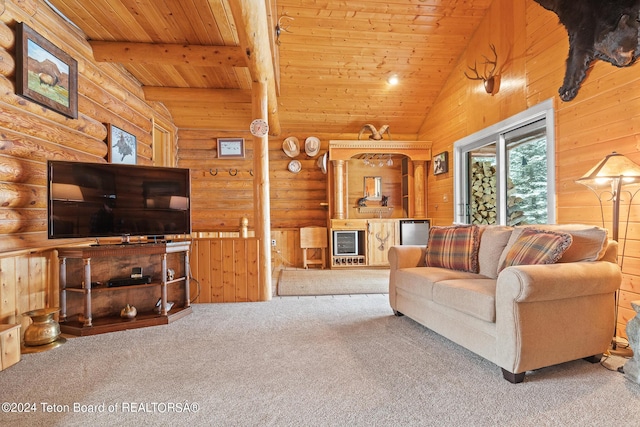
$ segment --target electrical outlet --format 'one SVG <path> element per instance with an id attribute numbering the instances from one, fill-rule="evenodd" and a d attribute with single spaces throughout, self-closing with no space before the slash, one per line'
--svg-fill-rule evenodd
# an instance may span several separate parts
<path id="1" fill-rule="evenodd" d="M 272 239 L 271 241 L 271 245 L 272 247 L 276 247 L 277 245 L 277 243 L 275 239 Z"/>

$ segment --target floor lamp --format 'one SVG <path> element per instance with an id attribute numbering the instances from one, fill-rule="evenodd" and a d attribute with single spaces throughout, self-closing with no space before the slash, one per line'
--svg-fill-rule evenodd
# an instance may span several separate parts
<path id="1" fill-rule="evenodd" d="M 624 192 L 629 195 L 627 216 L 625 222 L 625 228 L 628 224 L 630 207 L 633 199 L 640 189 L 640 166 L 630 160 L 622 154 L 612 152 L 575 182 L 585 185 L 595 193 L 600 203 L 601 214 L 604 226 L 603 200 L 611 201 L 613 206 L 612 227 L 612 240 L 619 241 L 620 211 L 621 198 Z M 619 295 L 619 289 L 615 294 L 615 311 L 614 332 L 612 345 L 615 350 L 617 346 L 617 326 Z M 620 263 L 621 269 L 624 258 L 624 248 L 626 244 L 626 228 L 625 231 L 625 241 L 620 257 Z"/>

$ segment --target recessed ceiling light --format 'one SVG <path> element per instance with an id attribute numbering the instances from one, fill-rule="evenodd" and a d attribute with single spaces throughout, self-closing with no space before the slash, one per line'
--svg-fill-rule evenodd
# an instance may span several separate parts
<path id="1" fill-rule="evenodd" d="M 391 85 L 396 85 L 399 83 L 399 79 L 397 75 L 394 74 L 394 75 L 389 76 L 388 80 L 387 78 L 387 82 Z"/>

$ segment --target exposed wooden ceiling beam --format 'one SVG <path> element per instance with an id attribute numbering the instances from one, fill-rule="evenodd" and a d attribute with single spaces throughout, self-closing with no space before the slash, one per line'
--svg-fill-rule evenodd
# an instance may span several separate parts
<path id="1" fill-rule="evenodd" d="M 269 41 L 269 32 L 266 6 L 264 1 L 246 0 L 229 1 L 230 8 L 235 21 L 241 45 L 247 56 L 249 71 L 254 82 L 263 82 L 267 87 L 267 110 L 269 126 L 269 134 L 273 136 L 279 135 L 281 130 L 278 112 L 278 104 L 271 48 Z"/>
<path id="2" fill-rule="evenodd" d="M 157 101 L 169 103 L 174 102 L 189 102 L 196 101 L 199 103 L 244 103 L 251 104 L 252 94 L 252 90 L 228 89 L 190 88 L 161 87 L 153 86 L 145 86 L 143 89 L 145 97 L 148 101 Z"/>
<path id="3" fill-rule="evenodd" d="M 102 62 L 129 63 L 147 63 L 181 65 L 186 64 L 193 66 L 210 67 L 222 67 L 226 66 L 239 67 L 247 67 L 247 61 L 245 53 L 241 47 L 233 46 L 216 46 L 155 43 L 116 42 L 102 41 L 89 41 L 93 50 L 94 60 Z"/>

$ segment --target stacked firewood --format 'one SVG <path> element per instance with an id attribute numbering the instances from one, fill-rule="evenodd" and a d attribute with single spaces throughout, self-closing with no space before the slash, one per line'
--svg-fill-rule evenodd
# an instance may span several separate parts
<path id="1" fill-rule="evenodd" d="M 471 164 L 471 222 L 474 224 L 495 224 L 497 216 L 496 199 L 497 181 L 495 165 L 488 161 L 478 161 Z M 516 225 L 522 222 L 525 218 L 520 206 L 523 200 L 522 198 L 514 194 L 515 190 L 515 186 L 510 178 L 507 179 L 507 224 L 512 225 Z"/>
<path id="2" fill-rule="evenodd" d="M 495 224 L 497 215 L 496 202 L 496 171 L 495 166 L 488 161 L 478 161 L 471 164 L 471 222 L 474 224 Z"/>

